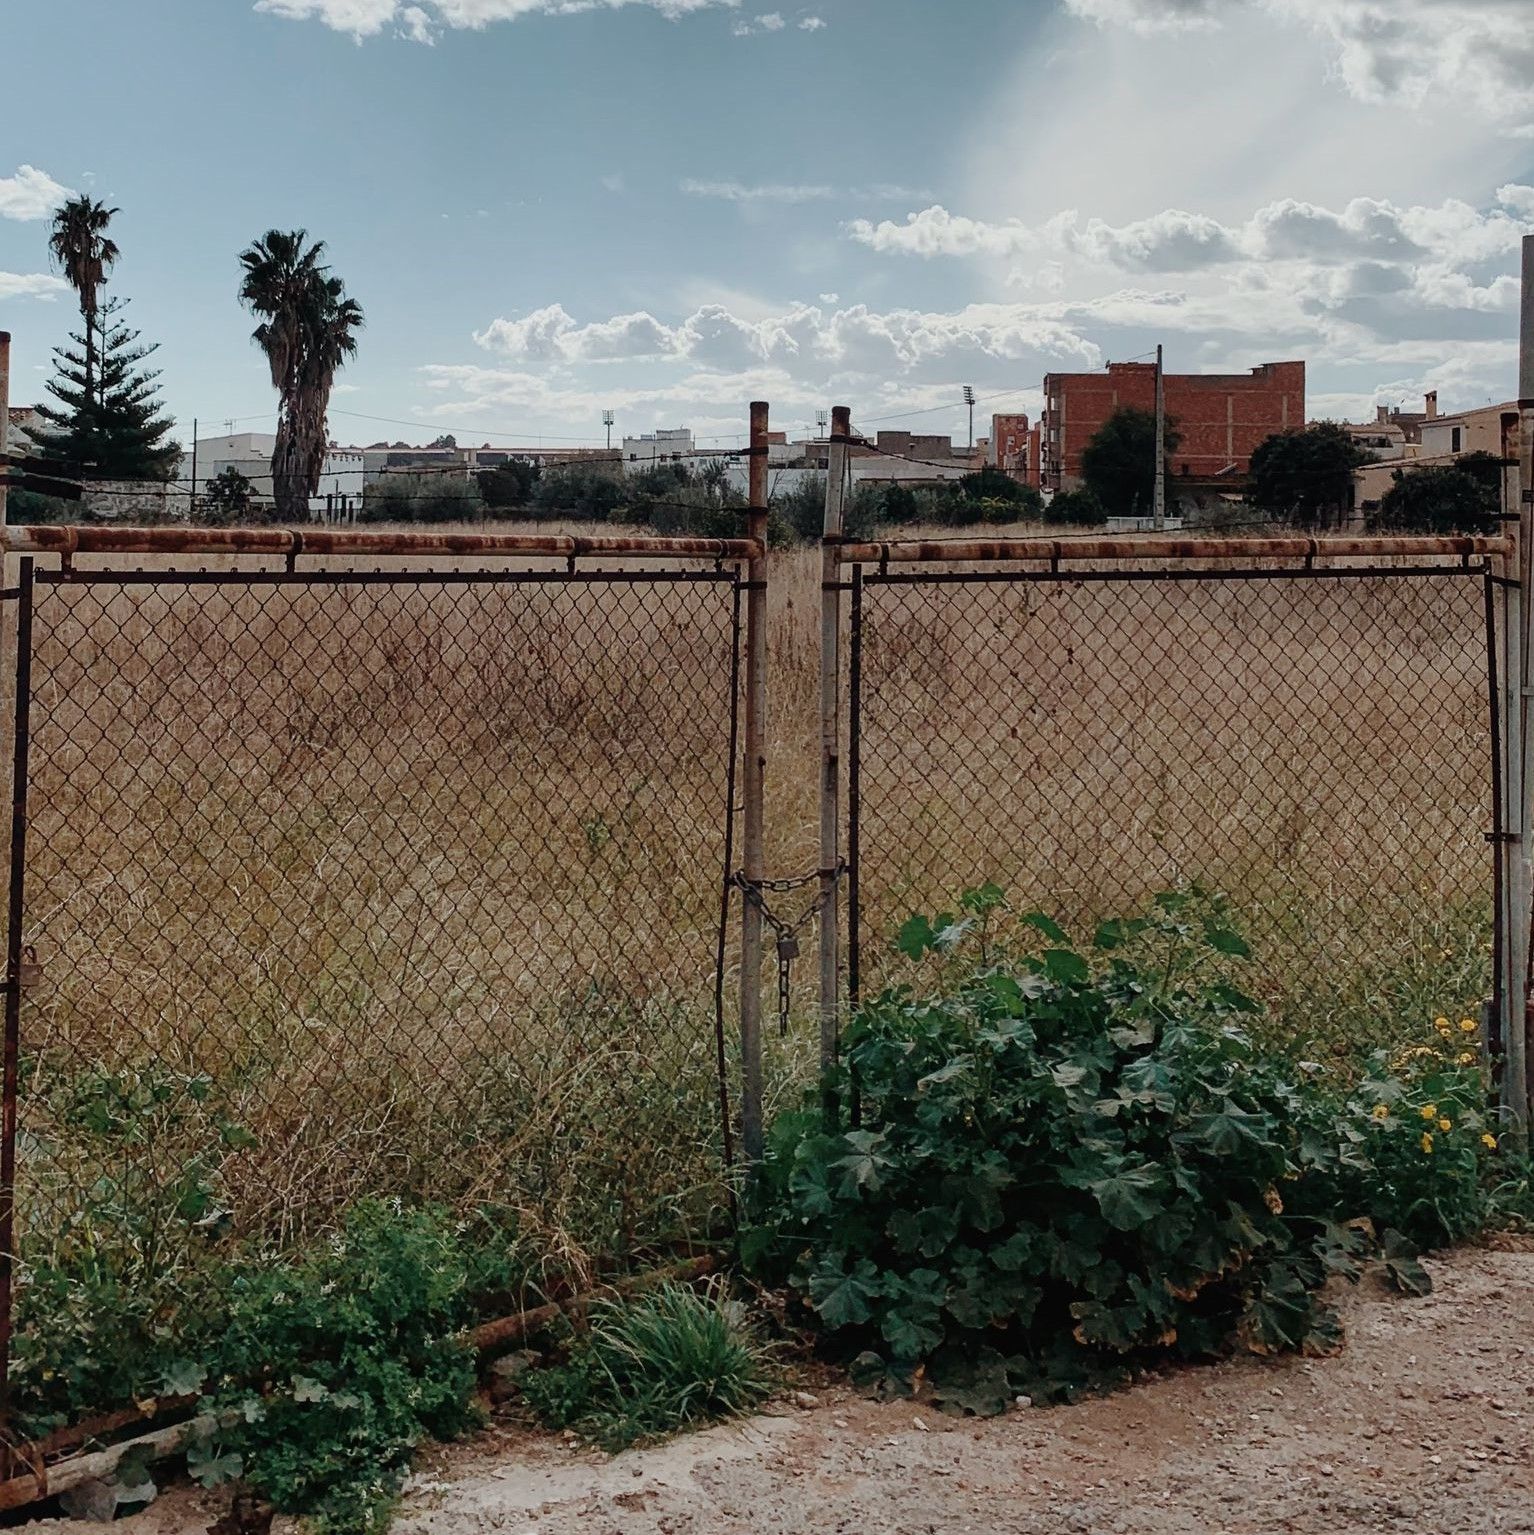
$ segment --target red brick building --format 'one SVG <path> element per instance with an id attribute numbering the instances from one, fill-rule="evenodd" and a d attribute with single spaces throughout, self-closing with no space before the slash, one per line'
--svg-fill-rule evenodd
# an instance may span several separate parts
<path id="1" fill-rule="evenodd" d="M 1253 368 L 1249 374 L 1165 375 L 1166 412 L 1183 439 L 1169 459 L 1174 474 L 1198 481 L 1240 482 L 1249 472 L 1252 451 L 1269 436 L 1290 429 L 1302 429 L 1306 423 L 1305 362 L 1276 362 Z M 1153 411 L 1155 404 L 1155 366 L 1151 363 L 1121 363 L 1095 373 L 1049 375 L 1044 379 L 1045 411 L 1040 423 L 1041 488 L 1056 490 L 1079 486 L 1083 450 L 1112 413 L 1125 405 Z"/>
<path id="2" fill-rule="evenodd" d="M 1029 456 L 1030 420 L 1026 414 L 993 414 L 991 436 L 993 461 L 998 468 L 1024 482 L 1032 461 Z"/>

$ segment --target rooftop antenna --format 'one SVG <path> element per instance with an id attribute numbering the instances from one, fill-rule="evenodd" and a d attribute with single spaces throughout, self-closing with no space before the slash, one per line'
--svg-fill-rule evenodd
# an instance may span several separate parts
<path id="1" fill-rule="evenodd" d="M 615 412 L 609 409 L 603 411 L 603 424 L 606 429 L 606 445 L 609 451 L 611 449 L 612 431 L 615 421 Z"/>
<path id="2" fill-rule="evenodd" d="M 816 416 L 817 435 L 821 439 L 826 438 L 829 424 L 829 417 L 827 412 L 820 410 Z"/>

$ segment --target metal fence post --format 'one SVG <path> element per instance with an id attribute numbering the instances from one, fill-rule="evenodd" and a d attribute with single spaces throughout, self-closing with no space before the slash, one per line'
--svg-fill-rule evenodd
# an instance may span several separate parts
<path id="1" fill-rule="evenodd" d="M 769 405 L 754 401 L 750 407 L 748 536 L 759 543 L 749 562 L 746 605 L 743 797 L 743 879 L 746 887 L 742 913 L 740 1028 L 742 1060 L 741 1116 L 742 1148 L 750 1179 L 761 1161 L 764 1147 L 763 1108 L 762 1007 L 763 938 L 762 883 L 765 879 L 764 812 L 767 669 L 766 613 L 767 575 L 765 552 L 768 518 L 768 461 Z"/>
<path id="2" fill-rule="evenodd" d="M 1531 907 L 1534 903 L 1534 868 L 1531 864 L 1531 803 L 1534 711 L 1530 710 L 1531 648 L 1531 555 L 1534 551 L 1534 530 L 1529 526 L 1534 510 L 1534 237 L 1524 237 L 1519 381 L 1520 459 L 1518 518 L 1506 527 L 1513 544 L 1507 571 L 1517 586 L 1508 585 L 1507 627 L 1509 711 L 1507 790 L 1511 812 L 1507 828 L 1513 839 L 1508 843 L 1508 906 L 1507 1067 L 1504 1079 L 1504 1099 L 1517 1126 L 1526 1133 L 1530 1110 L 1528 1068 L 1530 1038 L 1529 985 Z"/>
<path id="3" fill-rule="evenodd" d="M 3 1095 L 0 1099 L 0 1423 L 9 1417 L 9 1377 L 13 1319 L 16 1177 L 23 944 L 24 893 L 30 715 L 31 628 L 33 591 L 33 559 L 21 560 L 17 603 L 12 754 L 12 807 L 9 864 L 3 1046 Z"/>
<path id="4" fill-rule="evenodd" d="M 844 530 L 850 407 L 833 408 L 822 541 L 822 592 L 820 676 L 821 732 L 819 977 L 820 1061 L 823 1076 L 834 1069 L 838 1057 L 840 1002 L 840 776 L 840 675 L 841 573 L 839 555 Z M 828 1129 L 837 1119 L 837 1097 L 827 1083 L 823 1101 Z"/>

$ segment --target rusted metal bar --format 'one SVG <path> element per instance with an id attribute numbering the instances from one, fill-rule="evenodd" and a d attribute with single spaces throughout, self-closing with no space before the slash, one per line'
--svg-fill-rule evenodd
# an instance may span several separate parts
<path id="1" fill-rule="evenodd" d="M 5 530 L 2 548 L 10 553 L 75 555 L 108 554 L 325 556 L 360 555 L 386 557 L 422 555 L 644 558 L 692 558 L 737 561 L 761 556 L 765 547 L 752 539 L 668 538 L 619 535 L 580 535 L 371 531 L 347 529 L 305 529 L 78 526 L 34 526 Z"/>
<path id="2" fill-rule="evenodd" d="M 848 1006 L 855 1011 L 861 1001 L 861 893 L 863 670 L 864 573 L 861 565 L 853 569 L 849 634 L 848 777 L 847 846 L 848 880 Z M 854 1073 L 850 1085 L 850 1118 L 855 1127 L 861 1123 L 860 1087 Z"/>
<path id="3" fill-rule="evenodd" d="M 742 872 L 747 892 L 759 891 L 765 875 L 765 778 L 767 667 L 765 544 L 768 516 L 769 405 L 754 401 L 750 407 L 750 433 L 748 539 L 763 552 L 750 561 L 746 601 Z M 749 1180 L 760 1163 L 764 1152 L 762 1031 L 763 918 L 760 901 L 747 899 L 742 902 L 741 995 L 740 1002 L 742 1150 Z"/>
<path id="4" fill-rule="evenodd" d="M 839 552 L 840 564 L 975 563 L 1080 560 L 1102 561 L 1169 560 L 1239 560 L 1343 558 L 1402 558 L 1507 556 L 1512 545 L 1506 537 L 1452 537 L 1345 538 L 1263 537 L 1241 538 L 1115 538 L 984 540 L 946 540 L 843 544 Z"/>

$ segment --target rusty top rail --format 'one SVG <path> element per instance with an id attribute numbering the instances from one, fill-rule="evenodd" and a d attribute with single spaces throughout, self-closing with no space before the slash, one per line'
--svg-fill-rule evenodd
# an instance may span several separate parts
<path id="1" fill-rule="evenodd" d="M 1185 560 L 1276 559 L 1313 559 L 1329 557 L 1410 558 L 1508 556 L 1513 546 L 1509 538 L 1474 536 L 1436 537 L 1336 537 L 1316 538 L 1292 537 L 1159 537 L 986 540 L 953 540 L 847 543 L 840 546 L 839 557 L 842 564 L 981 563 L 1039 560 L 1053 564 L 1065 560 L 1124 561 L 1151 559 Z"/>
<path id="2" fill-rule="evenodd" d="M 238 554 L 279 556 L 320 555 L 411 556 L 415 555 L 584 557 L 600 556 L 618 559 L 673 558 L 748 560 L 762 551 L 752 539 L 500 533 L 362 531 L 326 529 L 75 526 L 35 525 L 0 529 L 0 549 L 14 554 L 146 554 L 179 555 Z"/>

